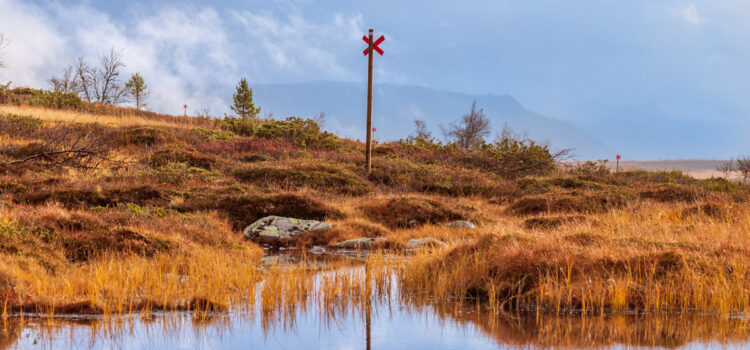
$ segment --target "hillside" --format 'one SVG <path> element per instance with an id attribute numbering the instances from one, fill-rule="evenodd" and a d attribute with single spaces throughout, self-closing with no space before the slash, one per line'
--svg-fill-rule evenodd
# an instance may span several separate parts
<path id="1" fill-rule="evenodd" d="M 467 150 L 419 138 L 376 144 L 372 174 L 364 172 L 363 144 L 321 131 L 313 121 L 293 118 L 285 120 L 218 120 L 178 117 L 85 104 L 66 110 L 29 106 L 54 96 L 42 92 L 34 98 L 10 98 L 13 104 L 0 107 L 0 291 L 7 308 L 53 312 L 119 313 L 147 309 L 210 309 L 219 311 L 245 303 L 244 294 L 265 278 L 283 278 L 258 267 L 264 249 L 283 247 L 336 251 L 338 242 L 369 237 L 379 243 L 369 248 L 409 257 L 398 269 L 404 291 L 428 291 L 437 300 L 472 296 L 502 308 L 599 311 L 694 309 L 713 312 L 745 311 L 748 303 L 750 213 L 748 187 L 719 178 L 697 180 L 678 171 L 628 171 L 616 174 L 592 162 L 566 170 L 559 168 L 548 149 L 521 139 Z M 257 220 L 270 215 L 328 221 L 333 229 L 271 244 L 244 239 L 242 230 Z M 410 239 L 433 239 L 441 243 L 417 252 L 410 247 Z M 470 231 L 445 225 L 456 220 L 470 220 L 477 228 Z"/>
<path id="2" fill-rule="evenodd" d="M 526 131 L 533 140 L 548 141 L 554 149 L 573 148 L 579 159 L 597 159 L 610 157 L 614 153 L 602 142 L 569 123 L 538 114 L 526 109 L 513 97 L 506 95 L 474 95 L 438 90 L 416 86 L 389 84 L 376 84 L 374 92 L 373 123 L 378 129 L 376 136 L 382 140 L 393 140 L 406 137 L 413 132 L 413 119 L 424 119 L 435 136 L 441 136 L 439 125 L 447 126 L 469 110 L 473 101 L 477 101 L 477 106 L 484 109 L 491 121 L 492 133 L 500 131 L 505 123 L 518 131 Z M 263 106 L 263 110 L 277 117 L 293 116 L 310 117 L 322 112 L 327 115 L 330 129 L 340 135 L 361 139 L 364 135 L 363 121 L 366 92 L 364 84 L 329 82 L 316 82 L 296 84 L 253 85 L 256 100 Z"/>

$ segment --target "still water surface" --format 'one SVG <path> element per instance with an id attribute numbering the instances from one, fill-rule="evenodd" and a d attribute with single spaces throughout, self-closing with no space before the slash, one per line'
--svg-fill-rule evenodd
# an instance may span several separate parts
<path id="1" fill-rule="evenodd" d="M 499 316 L 481 307 L 437 304 L 425 298 L 401 295 L 394 277 L 386 294 L 353 303 L 349 307 L 326 311 L 313 304 L 298 304 L 280 316 L 255 311 L 258 307 L 246 311 L 212 315 L 200 320 L 191 313 L 157 313 L 145 318 L 138 315 L 103 318 L 35 318 L 28 315 L 7 319 L 0 328 L 0 349 L 432 349 L 487 349 L 563 347 L 568 348 L 630 348 L 634 347 L 659 348 L 750 348 L 750 325 L 744 317 L 717 317 L 697 315 L 622 315 L 603 317 L 516 315 Z"/>

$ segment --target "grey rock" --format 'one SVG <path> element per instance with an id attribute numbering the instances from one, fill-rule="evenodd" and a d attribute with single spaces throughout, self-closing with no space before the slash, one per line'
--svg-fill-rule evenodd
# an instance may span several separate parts
<path id="1" fill-rule="evenodd" d="M 358 238 L 344 241 L 334 244 L 334 247 L 338 248 L 349 249 L 371 249 L 380 244 L 387 242 L 386 238 Z"/>
<path id="2" fill-rule="evenodd" d="M 323 232 L 333 228 L 330 223 L 313 220 L 306 220 L 276 216 L 267 216 L 246 227 L 242 233 L 245 238 L 256 242 L 275 243 L 283 240 L 292 239 L 308 232 Z"/>
<path id="3" fill-rule="evenodd" d="M 325 248 L 324 248 L 320 246 L 313 246 L 309 251 L 311 254 L 318 255 L 324 254 L 326 252 Z"/>
<path id="4" fill-rule="evenodd" d="M 433 238 L 421 238 L 417 239 L 410 239 L 407 243 L 407 249 L 420 249 L 424 247 L 437 248 L 442 248 L 447 247 L 447 244 L 437 239 Z"/>
<path id="5" fill-rule="evenodd" d="M 448 226 L 453 228 L 468 229 L 475 229 L 475 225 L 472 222 L 463 220 L 458 220 L 460 221 L 453 221 L 446 224 Z"/>

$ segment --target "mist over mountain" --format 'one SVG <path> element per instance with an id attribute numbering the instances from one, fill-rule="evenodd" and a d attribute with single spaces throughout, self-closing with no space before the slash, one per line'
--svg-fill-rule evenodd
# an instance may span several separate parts
<path id="1" fill-rule="evenodd" d="M 519 102 L 509 95 L 475 95 L 438 90 L 424 87 L 392 84 L 376 84 L 374 88 L 373 125 L 377 130 L 375 136 L 379 140 L 392 140 L 406 137 L 413 132 L 413 119 L 425 120 L 433 136 L 443 138 L 440 127 L 457 120 L 470 109 L 472 102 L 476 100 L 478 108 L 482 108 L 491 122 L 492 132 L 490 140 L 500 131 L 505 123 L 518 132 L 525 132 L 534 140 L 549 143 L 552 149 L 573 148 L 575 156 L 580 159 L 596 159 L 610 156 L 614 152 L 602 142 L 569 123 L 535 113 L 524 108 Z M 269 84 L 253 85 L 255 103 L 261 106 L 264 114 L 272 114 L 274 118 L 284 118 L 289 116 L 312 117 L 322 112 L 326 114 L 326 128 L 339 135 L 359 139 L 364 139 L 366 114 L 366 84 L 338 82 L 312 82 L 293 84 Z"/>

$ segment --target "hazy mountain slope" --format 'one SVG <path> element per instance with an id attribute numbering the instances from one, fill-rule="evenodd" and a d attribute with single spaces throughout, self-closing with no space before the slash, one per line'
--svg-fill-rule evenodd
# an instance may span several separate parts
<path id="1" fill-rule="evenodd" d="M 527 110 L 510 95 L 472 95 L 431 89 L 423 87 L 388 84 L 375 86 L 374 97 L 373 126 L 377 128 L 376 139 L 395 139 L 408 136 L 413 130 L 413 119 L 424 119 L 435 136 L 441 136 L 439 125 L 447 126 L 449 122 L 456 120 L 469 110 L 472 102 L 476 100 L 478 107 L 483 108 L 490 119 L 493 132 L 499 131 L 506 122 L 517 131 L 525 131 L 536 140 L 549 141 L 553 148 L 575 148 L 574 153 L 580 158 L 591 159 L 611 156 L 612 151 L 600 141 L 566 122 L 546 117 Z M 310 117 L 324 111 L 327 116 L 327 127 L 338 134 L 355 138 L 364 137 L 366 85 L 362 84 L 331 82 L 314 82 L 298 84 L 253 85 L 256 103 L 262 107 L 264 113 L 272 113 L 276 119 L 292 115 Z"/>

